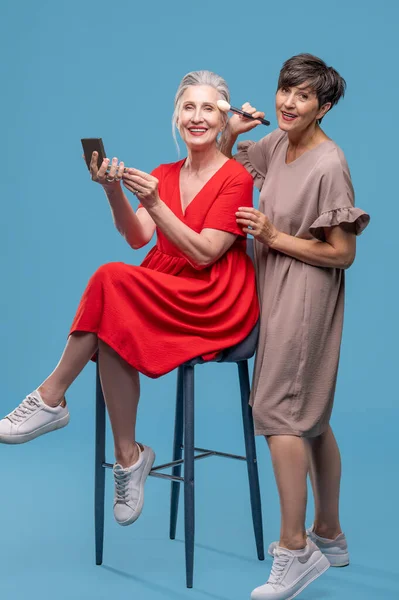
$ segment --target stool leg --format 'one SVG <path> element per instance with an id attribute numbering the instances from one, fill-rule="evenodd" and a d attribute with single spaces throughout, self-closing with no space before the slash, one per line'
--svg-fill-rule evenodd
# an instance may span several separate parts
<path id="1" fill-rule="evenodd" d="M 192 589 L 193 583 L 194 549 L 195 515 L 194 494 L 194 367 L 190 366 L 184 366 L 183 384 L 184 394 L 184 494 L 185 540 L 186 568 L 186 577 L 187 587 Z"/>
<path id="2" fill-rule="evenodd" d="M 96 565 L 101 565 L 103 560 L 104 517 L 105 476 L 105 468 L 102 466 L 105 461 L 105 435 L 106 431 L 105 424 L 105 404 L 99 374 L 98 362 L 97 361 L 96 382 L 96 412 L 95 435 L 95 537 L 96 559 Z"/>
<path id="3" fill-rule="evenodd" d="M 253 420 L 252 415 L 252 409 L 249 403 L 250 388 L 248 368 L 248 361 L 237 362 L 238 367 L 241 395 L 242 411 L 244 434 L 248 473 L 252 514 L 253 524 L 257 549 L 257 553 L 259 560 L 264 560 L 264 547 L 261 502 L 258 472 Z"/>
<path id="4" fill-rule="evenodd" d="M 173 461 L 182 459 L 183 427 L 183 366 L 178 367 L 177 380 L 176 404 L 175 415 L 174 440 L 173 449 Z M 170 539 L 175 539 L 178 510 L 180 487 L 180 483 L 176 481 L 172 481 L 171 486 L 170 528 Z M 181 464 L 172 468 L 172 476 L 181 476 Z"/>

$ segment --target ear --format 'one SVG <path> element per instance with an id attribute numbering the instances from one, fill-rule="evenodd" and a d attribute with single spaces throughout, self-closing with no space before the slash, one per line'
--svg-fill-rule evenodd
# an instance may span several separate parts
<path id="1" fill-rule="evenodd" d="M 331 102 L 324 104 L 319 110 L 318 115 L 317 113 L 316 119 L 318 120 L 324 117 L 326 113 L 330 110 L 332 106 Z"/>

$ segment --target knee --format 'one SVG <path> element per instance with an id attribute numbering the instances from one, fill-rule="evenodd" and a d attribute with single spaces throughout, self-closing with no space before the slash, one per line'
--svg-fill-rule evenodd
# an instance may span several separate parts
<path id="1" fill-rule="evenodd" d="M 126 265 L 121 262 L 110 262 L 112 263 L 107 263 L 99 267 L 95 272 L 91 278 L 98 281 L 103 281 L 105 280 L 110 281 L 114 281 L 120 279 L 125 272 Z"/>

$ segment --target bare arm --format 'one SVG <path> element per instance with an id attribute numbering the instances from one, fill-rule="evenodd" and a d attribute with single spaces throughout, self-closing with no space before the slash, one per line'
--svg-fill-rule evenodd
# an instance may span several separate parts
<path id="1" fill-rule="evenodd" d="M 117 229 L 132 248 L 137 249 L 147 244 L 151 239 L 154 233 L 156 226 L 147 211 L 143 208 L 139 208 L 136 214 L 122 189 L 120 183 L 124 170 L 124 162 L 118 163 L 117 157 L 112 159 L 111 167 L 108 174 L 107 171 L 110 161 L 106 158 L 98 169 L 97 164 L 98 152 L 93 152 L 90 165 L 90 169 L 92 180 L 102 185 L 107 197 L 111 210 L 114 223 Z"/>
<path id="2" fill-rule="evenodd" d="M 236 238 L 235 234 L 220 230 L 207 228 L 198 233 L 189 227 L 179 219 L 161 199 L 158 192 L 158 180 L 153 176 L 135 169 L 130 169 L 123 176 L 124 185 L 129 190 L 137 194 L 153 222 L 162 232 L 186 257 L 192 266 L 200 269 L 208 266 L 220 258 L 234 242 Z"/>
<path id="3" fill-rule="evenodd" d="M 277 230 L 266 216 L 256 209 L 242 207 L 236 214 L 238 223 L 243 227 L 243 231 L 251 234 L 261 242 L 276 250 L 313 266 L 338 268 L 345 269 L 351 266 L 355 258 L 356 246 L 356 237 L 351 226 L 346 224 L 324 229 L 326 241 L 308 240 L 286 234 Z"/>
<path id="4" fill-rule="evenodd" d="M 349 268 L 355 259 L 356 249 L 356 237 L 351 228 L 342 225 L 324 229 L 326 241 L 322 242 L 317 240 L 307 240 L 279 232 L 270 246 L 273 249 L 293 257 L 314 266 L 345 269 Z"/>
<path id="5" fill-rule="evenodd" d="M 140 208 L 135 212 L 129 202 L 120 185 L 118 184 L 108 187 L 104 186 L 105 192 L 109 202 L 114 223 L 117 229 L 133 249 L 137 249 L 147 244 L 151 239 L 155 231 L 156 225 L 145 208 Z"/>
<path id="6" fill-rule="evenodd" d="M 148 208 L 147 209 L 156 225 L 161 229 L 163 234 L 176 246 L 182 251 L 194 268 L 204 268 L 217 261 L 229 248 L 233 243 L 237 236 L 231 233 L 219 230 L 211 229 L 204 229 L 199 233 L 196 232 L 182 222 L 166 205 L 161 199 L 157 204 Z"/>

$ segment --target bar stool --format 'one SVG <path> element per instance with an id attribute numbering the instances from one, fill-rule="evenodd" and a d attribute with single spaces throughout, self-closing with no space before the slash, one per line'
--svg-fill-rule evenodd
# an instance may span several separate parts
<path id="1" fill-rule="evenodd" d="M 204 361 L 200 356 L 178 366 L 174 439 L 172 461 L 152 468 L 150 476 L 171 480 L 170 539 L 175 539 L 178 510 L 180 485 L 184 484 L 184 522 L 185 536 L 186 582 L 188 589 L 193 587 L 195 513 L 194 461 L 215 456 L 246 461 L 248 474 L 253 525 L 258 559 L 264 561 L 264 545 L 261 504 L 252 412 L 249 402 L 250 387 L 248 367 L 248 359 L 252 357 L 255 351 L 259 330 L 258 322 L 247 338 L 237 345 L 222 352 L 212 361 Z M 237 364 L 241 396 L 241 401 L 245 448 L 245 456 L 236 455 L 203 448 L 195 447 L 194 436 L 194 370 L 196 366 L 207 362 L 229 362 Z M 96 383 L 95 470 L 95 532 L 96 564 L 101 566 L 103 558 L 104 520 L 105 469 L 112 469 L 113 465 L 105 460 L 105 404 L 97 365 Z M 173 469 L 171 475 L 159 472 L 169 468 Z M 248 253 L 251 254 L 252 247 L 248 243 Z M 180 474 L 184 464 L 184 476 Z"/>

